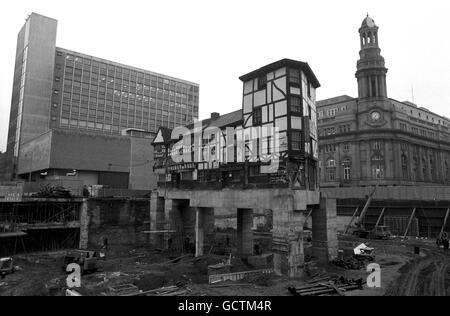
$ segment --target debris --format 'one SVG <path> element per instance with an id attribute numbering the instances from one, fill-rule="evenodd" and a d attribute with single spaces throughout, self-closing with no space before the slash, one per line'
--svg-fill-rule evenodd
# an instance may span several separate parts
<path id="1" fill-rule="evenodd" d="M 371 254 L 373 252 L 374 248 L 371 248 L 366 245 L 363 243 L 354 249 L 354 254 L 356 255 L 367 254 Z"/>
<path id="2" fill-rule="evenodd" d="M 108 288 L 111 295 L 112 296 L 128 296 L 139 293 L 140 292 L 137 286 L 136 286 L 132 284 L 121 284 L 123 285 L 119 285 L 111 287 Z"/>
<path id="3" fill-rule="evenodd" d="M 187 255 L 185 255 L 174 259 L 166 262 L 162 263 L 164 265 L 168 264 L 172 264 L 177 263 L 182 260 L 189 257 L 189 258 L 193 256 L 190 254 Z"/>
<path id="4" fill-rule="evenodd" d="M 264 270 L 260 270 L 241 272 L 234 273 L 215 275 L 210 275 L 209 278 L 209 284 L 213 284 L 229 280 L 230 281 L 238 281 L 243 279 L 249 276 L 263 274 L 271 274 L 275 271 L 272 269 L 262 269 Z"/>
<path id="5" fill-rule="evenodd" d="M 49 184 L 46 185 L 41 187 L 39 191 L 35 194 L 34 193 L 33 197 L 40 198 L 71 198 L 73 197 L 70 191 L 61 186 L 53 186 Z"/>
<path id="6" fill-rule="evenodd" d="M 157 289 L 149 291 L 143 292 L 135 293 L 124 295 L 122 296 L 183 296 L 187 295 L 190 291 L 190 289 L 185 288 L 181 288 L 177 286 L 170 286 L 168 287 L 164 287 Z"/>
<path id="7" fill-rule="evenodd" d="M 82 296 L 81 294 L 73 290 L 67 289 L 66 292 L 66 297 L 71 296 Z"/>
<path id="8" fill-rule="evenodd" d="M 228 284 L 214 285 L 210 285 L 210 288 L 218 288 L 229 287 L 233 287 L 250 286 L 254 286 L 254 284 L 248 283 L 230 283 Z"/>
<path id="9" fill-rule="evenodd" d="M 374 257 L 370 256 L 365 257 L 365 256 L 358 255 L 354 255 L 354 256 L 346 258 L 340 259 L 334 259 L 331 264 L 337 265 L 335 266 L 341 267 L 347 270 L 360 270 L 366 267 L 368 260 L 369 262 L 373 261 Z"/>

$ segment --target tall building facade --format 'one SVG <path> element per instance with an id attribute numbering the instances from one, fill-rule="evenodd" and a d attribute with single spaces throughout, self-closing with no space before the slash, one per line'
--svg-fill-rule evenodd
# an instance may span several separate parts
<path id="1" fill-rule="evenodd" d="M 401 102 L 388 97 L 386 79 L 387 70 L 379 45 L 378 27 L 368 15 L 363 21 L 359 31 L 361 48 L 357 68 L 358 98 L 353 98 L 345 95 L 317 102 L 320 146 L 320 178 L 322 187 L 379 185 L 405 185 L 450 184 L 450 120 L 407 101 Z"/>
<path id="2" fill-rule="evenodd" d="M 37 157 L 23 152 L 25 147 L 29 153 L 34 151 L 28 143 L 55 129 L 81 134 L 120 137 L 126 129 L 140 130 L 144 133 L 155 133 L 161 127 L 173 128 L 178 125 L 185 125 L 197 119 L 199 114 L 199 85 L 191 82 L 144 70 L 56 47 L 57 21 L 53 19 L 33 13 L 28 18 L 18 37 L 7 149 L 8 161 L 7 178 L 11 179 L 29 173 L 45 171 L 54 168 L 47 164 L 45 169 L 37 169 L 30 160 Z M 64 169 L 72 170 L 72 166 L 66 165 Z M 89 165 L 79 167 L 90 170 Z M 79 151 L 80 155 L 90 154 Z M 107 171 L 111 171 L 110 164 Z"/>

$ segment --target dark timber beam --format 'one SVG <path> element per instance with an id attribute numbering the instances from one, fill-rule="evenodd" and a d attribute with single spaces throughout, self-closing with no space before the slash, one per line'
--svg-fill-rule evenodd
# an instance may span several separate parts
<path id="1" fill-rule="evenodd" d="M 440 238 L 441 238 L 444 232 L 445 227 L 449 216 L 450 210 L 450 208 L 448 208 L 446 212 L 445 218 L 440 232 L 439 237 Z"/>

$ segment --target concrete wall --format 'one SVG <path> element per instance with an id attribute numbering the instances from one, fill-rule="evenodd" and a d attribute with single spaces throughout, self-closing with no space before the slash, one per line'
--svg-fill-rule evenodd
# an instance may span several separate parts
<path id="1" fill-rule="evenodd" d="M 129 172 L 130 154 L 131 150 L 130 143 L 130 139 L 126 137 L 108 136 L 59 130 L 53 130 L 51 159 L 50 164 L 53 169 L 69 169 L 88 170 L 110 172 Z"/>
<path id="2" fill-rule="evenodd" d="M 258 190 L 223 190 L 219 191 L 197 190 L 187 191 L 189 190 L 171 190 L 167 192 L 167 198 L 172 199 L 179 199 L 190 200 L 190 207 L 207 207 L 224 208 L 263 209 L 270 209 L 274 210 L 279 209 L 280 202 L 286 204 L 287 209 L 301 211 L 307 209 L 307 205 L 319 205 L 319 192 L 313 191 L 282 189 L 260 189 Z M 160 196 L 164 196 L 165 192 L 160 189 Z"/>
<path id="3" fill-rule="evenodd" d="M 112 247 L 131 244 L 136 245 L 147 243 L 147 237 L 143 232 L 148 230 L 149 212 L 150 203 L 148 200 L 106 199 L 98 200 L 92 199 L 84 201 L 84 211 L 88 218 L 88 225 L 86 225 L 88 230 L 88 243 L 89 247 L 97 248 L 103 245 L 104 238 L 108 238 L 108 245 Z M 82 231 L 81 236 L 85 236 Z"/>
<path id="4" fill-rule="evenodd" d="M 60 130 L 52 130 L 22 145 L 19 163 L 19 174 L 26 175 L 31 171 L 36 172 L 51 169 L 57 169 L 65 171 L 79 170 L 78 178 L 88 185 L 100 184 L 101 178 L 98 173 L 103 172 L 102 176 L 117 174 L 129 174 L 129 180 L 125 181 L 124 188 L 128 185 L 131 190 L 150 190 L 156 188 L 157 178 L 153 171 L 153 149 L 148 138 L 133 138 L 121 136 L 94 134 L 83 132 Z"/>
<path id="5" fill-rule="evenodd" d="M 131 160 L 130 165 L 132 166 L 130 169 L 130 180 L 129 189 L 136 190 L 149 190 L 157 188 L 157 176 L 153 173 L 154 159 L 154 149 L 151 143 L 151 139 L 145 138 L 131 138 Z"/>

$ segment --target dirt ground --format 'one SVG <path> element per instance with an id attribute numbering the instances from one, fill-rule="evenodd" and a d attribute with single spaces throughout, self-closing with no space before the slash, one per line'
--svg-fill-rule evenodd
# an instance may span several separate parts
<path id="1" fill-rule="evenodd" d="M 316 275 L 342 276 L 348 279 L 366 279 L 369 273 L 364 270 L 348 270 L 332 265 L 317 265 L 313 261 L 307 264 L 307 268 L 302 277 L 295 279 L 273 276 L 252 277 L 238 282 L 225 282 L 212 285 L 208 285 L 208 266 L 223 262 L 227 257 L 211 255 L 198 260 L 188 257 L 175 263 L 167 263 L 172 259 L 177 258 L 179 254 L 167 253 L 145 248 L 135 248 L 131 247 L 119 247 L 108 251 L 106 260 L 100 263 L 100 270 L 93 274 L 82 276 L 81 294 L 90 296 L 109 295 L 109 288 L 115 285 L 132 284 L 142 291 L 147 291 L 167 286 L 176 285 L 189 288 L 189 295 L 198 296 L 289 296 L 288 287 L 305 285 L 307 280 Z M 339 248 L 346 254 L 351 253 L 352 249 L 363 242 L 375 249 L 376 262 L 381 266 L 381 288 L 371 290 L 365 285 L 363 289 L 344 293 L 349 296 L 374 296 L 391 295 L 396 296 L 427 295 L 446 296 L 450 294 L 450 255 L 445 256 L 434 244 L 432 240 L 410 240 L 370 241 L 340 236 Z M 22 255 L 14 257 L 18 271 L 0 280 L 0 296 L 61 296 L 65 294 L 67 276 L 62 269 L 62 262 L 65 251 L 60 252 Z M 231 272 L 249 271 L 261 267 L 254 267 L 237 258 L 233 258 Z M 414 254 L 414 247 L 421 247 L 420 255 Z"/>

